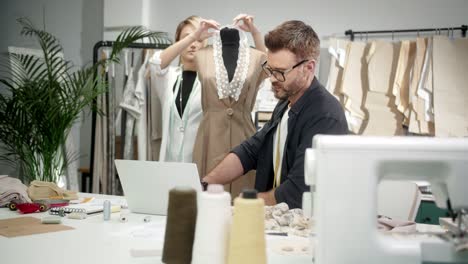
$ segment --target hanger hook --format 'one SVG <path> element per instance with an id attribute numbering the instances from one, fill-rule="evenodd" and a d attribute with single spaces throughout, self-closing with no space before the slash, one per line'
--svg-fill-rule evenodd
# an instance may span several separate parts
<path id="1" fill-rule="evenodd" d="M 392 29 L 392 41 L 394 41 L 394 31 Z"/>

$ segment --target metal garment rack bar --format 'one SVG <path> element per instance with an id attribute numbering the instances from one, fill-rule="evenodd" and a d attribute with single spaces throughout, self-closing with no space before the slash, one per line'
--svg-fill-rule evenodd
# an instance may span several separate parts
<path id="1" fill-rule="evenodd" d="M 448 31 L 448 32 L 452 31 L 460 30 L 461 32 L 462 37 L 466 37 L 466 33 L 468 29 L 468 25 L 463 25 L 459 27 L 434 28 L 410 29 L 390 30 L 365 31 L 354 31 L 350 29 L 345 31 L 345 35 L 350 36 L 350 40 L 354 42 L 355 35 L 381 34 L 386 34 L 405 33 L 418 32 L 416 33 L 423 32 L 433 32 Z"/>
<path id="2" fill-rule="evenodd" d="M 89 184 L 89 191 L 92 191 L 93 184 L 94 160 L 95 159 L 94 154 L 95 145 L 96 127 L 96 112 L 92 111 L 92 134 L 91 143 L 90 164 L 90 168 L 88 176 Z M 163 49 L 167 48 L 170 44 L 154 43 L 132 43 L 127 46 L 128 48 L 139 49 Z M 93 50 L 93 65 L 98 62 L 98 53 L 100 48 L 107 47 L 113 47 L 115 41 L 99 41 L 94 45 Z M 96 100 L 92 103 L 96 106 L 97 102 Z M 96 77 L 98 73 L 96 71 L 94 77 Z M 81 186 L 84 186 L 83 182 Z M 83 190 L 87 190 L 84 187 Z M 82 179 L 85 183 L 84 179 Z"/>

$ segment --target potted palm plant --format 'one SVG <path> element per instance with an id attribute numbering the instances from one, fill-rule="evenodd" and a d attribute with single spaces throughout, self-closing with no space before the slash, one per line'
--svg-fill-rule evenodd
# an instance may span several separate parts
<path id="1" fill-rule="evenodd" d="M 22 26 L 21 35 L 36 38 L 44 56 L 11 54 L 0 61 L 1 72 L 0 83 L 4 88 L 0 87 L 0 146 L 3 145 L 4 153 L 0 154 L 0 159 L 14 165 L 19 164 L 23 176 L 23 180 L 27 182 L 34 180 L 57 182 L 59 176 L 63 174 L 71 160 L 76 158 L 76 153 L 66 153 L 65 148 L 66 139 L 73 125 L 78 119 L 81 112 L 88 107 L 95 111 L 99 111 L 93 103 L 99 95 L 105 92 L 108 84 L 97 78 L 95 74 L 100 67 L 105 67 L 107 63 L 114 62 L 118 63 L 118 54 L 130 44 L 140 40 L 152 43 L 171 43 L 166 33 L 149 31 L 141 27 L 132 27 L 123 31 L 116 40 L 110 57 L 87 67 L 75 70 L 71 62 L 64 59 L 62 48 L 58 39 L 51 34 L 35 27 L 28 19 L 21 18 L 17 20 Z"/>

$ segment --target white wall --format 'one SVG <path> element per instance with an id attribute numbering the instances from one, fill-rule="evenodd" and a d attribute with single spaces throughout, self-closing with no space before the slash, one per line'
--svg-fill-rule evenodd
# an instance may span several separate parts
<path id="1" fill-rule="evenodd" d="M 139 26 L 143 26 L 149 28 L 151 15 L 149 11 L 151 10 L 152 0 L 104 0 L 104 40 L 114 40 L 124 27 Z"/>
<path id="2" fill-rule="evenodd" d="M 344 31 L 348 29 L 358 30 L 372 30 L 438 27 L 459 26 L 463 24 L 468 24 L 468 1 L 464 0 L 341 0 L 291 0 L 287 1 L 243 0 L 230 1 L 208 0 L 189 1 L 179 0 L 154 0 L 149 11 L 151 15 L 151 29 L 166 31 L 174 34 L 177 23 L 190 15 L 195 14 L 207 18 L 215 19 L 221 24 L 229 24 L 238 13 L 246 13 L 254 15 L 256 23 L 261 30 L 265 33 L 284 21 L 293 19 L 302 20 L 311 25 L 319 35 L 322 40 L 322 47 L 326 47 L 325 38 L 335 34 L 339 36 L 344 36 Z M 326 83 L 327 56 L 323 56 L 320 71 L 320 80 Z"/>
<path id="3" fill-rule="evenodd" d="M 150 26 L 154 29 L 158 29 L 174 33 L 177 23 L 187 16 L 195 14 L 207 18 L 212 18 L 223 24 L 231 23 L 232 19 L 239 13 L 248 13 L 254 15 L 258 26 L 265 32 L 286 20 L 295 19 L 302 20 L 310 24 L 322 37 L 334 34 L 342 34 L 347 29 L 361 29 L 366 30 L 423 27 L 457 26 L 468 23 L 468 1 L 464 0 L 355 0 L 329 0 L 325 1 L 309 0 L 270 1 L 260 0 L 238 0 L 234 1 L 202 0 L 196 1 L 174 0 L 170 1 L 160 0 L 155 0 L 149 12 L 152 14 Z"/>
<path id="4" fill-rule="evenodd" d="M 242 0 L 230 1 L 208 0 L 189 1 L 185 0 L 105 0 L 105 28 L 128 26 L 137 24 L 146 26 L 148 24 L 150 29 L 169 32 L 173 36 L 178 22 L 191 15 L 197 15 L 218 21 L 222 25 L 230 24 L 235 16 L 240 13 L 247 13 L 255 16 L 256 23 L 260 30 L 265 33 L 286 20 L 302 20 L 311 25 L 319 35 L 322 41 L 322 55 L 320 63 L 319 78 L 322 82 L 326 82 L 329 57 L 326 53 L 327 38 L 331 36 L 344 36 L 344 31 L 351 28 L 355 31 L 419 28 L 455 27 L 468 23 L 468 0 L 368 0 L 329 0 L 325 1 L 309 0 L 268 0 Z M 109 40 L 116 37 L 116 32 L 107 32 L 104 37 Z"/>
<path id="5" fill-rule="evenodd" d="M 82 24 L 81 53 L 83 64 L 83 66 L 92 63 L 93 49 L 94 45 L 99 41 L 102 40 L 103 30 L 103 0 L 82 0 L 83 2 L 82 16 L 81 20 Z M 87 108 L 86 116 L 84 112 L 80 130 L 80 167 L 86 168 L 90 166 L 91 141 L 92 121 L 92 116 Z"/>
<path id="6" fill-rule="evenodd" d="M 92 61 L 92 50 L 94 43 L 101 39 L 103 28 L 102 24 L 103 11 L 102 0 L 4 0 L 0 2 L 0 53 L 6 53 L 8 46 L 15 46 L 35 48 L 39 48 L 36 41 L 32 38 L 22 37 L 20 33 L 21 28 L 15 20 L 20 17 L 27 17 L 33 22 L 36 27 L 43 28 L 54 35 L 59 39 L 64 50 L 65 59 L 72 61 L 75 66 L 80 67 Z M 90 131 L 84 140 L 80 140 L 81 121 L 76 123 L 72 130 L 77 148 L 82 144 L 89 147 L 90 143 Z M 8 174 L 12 175 L 16 173 L 16 170 L 0 163 L 0 174 Z M 83 165 L 88 166 L 90 156 L 82 157 L 80 166 Z M 91 127 L 86 123 L 85 129 L 91 131 Z"/>

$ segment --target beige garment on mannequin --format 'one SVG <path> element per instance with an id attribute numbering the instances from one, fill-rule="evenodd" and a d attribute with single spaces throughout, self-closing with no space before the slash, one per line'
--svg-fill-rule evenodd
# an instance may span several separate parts
<path id="1" fill-rule="evenodd" d="M 251 116 L 251 112 L 254 106 L 257 93 L 264 76 L 261 65 L 266 59 L 266 55 L 258 50 L 250 49 L 250 58 L 247 76 L 238 101 L 231 98 L 219 99 L 216 84 L 213 48 L 210 46 L 196 52 L 196 60 L 199 77 L 202 87 L 202 101 L 203 117 L 198 130 L 193 153 L 193 160 L 197 165 L 200 177 L 204 177 L 209 172 L 231 151 L 231 149 L 250 137 L 256 132 Z M 255 174 L 253 171 L 236 180 L 232 184 L 224 186 L 226 190 L 231 192 L 232 197 L 237 197 L 243 188 L 253 188 L 255 180 Z"/>
<path id="2" fill-rule="evenodd" d="M 468 136 L 468 91 L 467 87 L 468 81 L 468 76 L 467 72 L 468 66 L 468 39 L 456 39 L 452 40 L 446 37 L 438 36 L 434 36 L 433 43 L 433 58 L 434 102 L 435 132 L 436 136 L 445 137 L 464 137 Z"/>
<path id="3" fill-rule="evenodd" d="M 356 119 L 356 125 L 349 128 L 355 133 L 360 133 L 361 129 L 361 123 L 368 118 L 365 110 L 363 107 L 363 100 L 368 89 L 367 65 L 364 59 L 370 46 L 369 44 L 361 42 L 351 42 L 347 44 L 346 55 L 346 60 L 343 72 L 342 87 L 342 92 L 347 99 L 345 105 L 345 110 L 349 111 L 352 116 Z"/>

